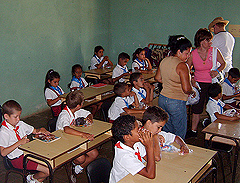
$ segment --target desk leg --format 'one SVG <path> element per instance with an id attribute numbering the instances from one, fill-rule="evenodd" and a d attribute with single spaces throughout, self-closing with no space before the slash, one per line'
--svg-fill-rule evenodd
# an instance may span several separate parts
<path id="1" fill-rule="evenodd" d="M 50 173 L 49 178 L 49 182 L 52 183 L 53 181 L 53 170 L 49 162 L 46 160 L 31 154 L 28 154 L 24 156 L 23 161 L 23 171 L 26 176 L 27 160 L 27 158 L 30 157 L 41 161 L 45 163 L 47 166 L 49 170 L 49 175 Z"/>
<path id="2" fill-rule="evenodd" d="M 236 143 L 236 147 L 234 157 L 234 164 L 233 168 L 232 183 L 234 183 L 235 182 L 236 174 L 237 165 L 239 149 L 239 144 L 237 140 L 235 139 L 231 139 Z"/>

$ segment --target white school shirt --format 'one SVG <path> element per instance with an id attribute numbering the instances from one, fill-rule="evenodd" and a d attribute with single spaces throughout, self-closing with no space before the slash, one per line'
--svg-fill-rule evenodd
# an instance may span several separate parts
<path id="1" fill-rule="evenodd" d="M 140 93 L 142 93 L 143 97 L 144 95 L 146 100 L 147 93 L 145 89 L 144 88 L 140 88 L 139 90 L 134 87 L 132 87 L 132 92 L 133 90 L 136 94 L 139 102 L 144 103 L 140 101 L 142 101 L 142 99 L 144 99 L 141 95 Z"/>
<path id="2" fill-rule="evenodd" d="M 108 116 L 110 120 L 115 120 L 119 117 L 121 113 L 126 112 L 122 109 L 126 107 L 127 107 L 126 102 L 125 104 L 124 99 L 128 104 L 129 105 L 130 105 L 134 102 L 134 98 L 133 96 L 121 97 L 117 96 L 119 97 L 116 97 L 114 102 L 112 104 L 108 111 Z"/>
<path id="3" fill-rule="evenodd" d="M 158 134 L 163 136 L 165 140 L 165 143 L 164 141 L 163 146 L 172 144 L 175 140 L 176 135 L 172 133 L 163 131 L 159 132 Z"/>
<path id="4" fill-rule="evenodd" d="M 18 141 L 15 131 L 14 130 L 13 131 L 14 127 L 6 121 L 6 123 L 7 127 L 6 127 L 2 125 L 0 129 L 0 146 L 4 147 L 4 148 L 8 147 L 12 145 Z M 34 128 L 34 127 L 29 125 L 22 121 L 19 121 L 16 127 L 19 126 L 18 133 L 20 137 L 21 138 L 22 138 L 26 135 L 30 135 L 33 132 Z M 6 156 L 10 159 L 12 159 L 20 157 L 23 153 L 23 151 L 17 148 L 10 153 Z"/>
<path id="5" fill-rule="evenodd" d="M 142 170 L 145 166 L 143 163 L 144 159 L 142 157 L 146 156 L 146 151 L 144 145 L 139 142 L 135 143 L 132 149 L 131 147 L 130 147 L 126 145 L 119 141 L 118 141 L 115 146 L 115 154 L 113 162 L 113 166 L 111 170 L 110 175 L 109 183 L 115 183 L 119 181 L 130 173 L 133 175 L 137 174 L 138 172 Z M 140 155 L 140 158 L 136 155 Z"/>
<path id="6" fill-rule="evenodd" d="M 231 87 L 224 81 L 221 85 L 222 85 L 222 93 L 227 96 L 234 95 L 235 91 L 236 90 Z M 236 101 L 236 100 L 233 99 L 235 98 L 230 98 L 232 99 L 224 100 L 224 103 L 232 103 Z"/>
<path id="7" fill-rule="evenodd" d="M 142 67 L 143 67 L 143 63 L 142 65 L 136 58 L 132 63 L 132 72 L 133 72 L 137 71 L 133 68 L 137 67 L 139 69 L 137 70 L 147 70 L 148 64 L 149 63 L 145 60 L 144 59 L 145 66 L 144 64 L 144 69 Z M 140 68 L 141 66 L 141 69 Z"/>
<path id="8" fill-rule="evenodd" d="M 128 72 L 128 69 L 126 65 L 123 67 L 118 64 L 117 64 L 113 71 L 112 76 L 112 78 L 116 78 L 123 74 Z M 125 81 L 124 77 L 123 77 L 119 79 L 118 82 L 125 82 Z"/>
<path id="9" fill-rule="evenodd" d="M 97 68 L 95 65 L 100 63 L 98 61 L 95 57 L 94 55 L 91 60 L 91 65 L 90 70 L 94 69 L 98 69 Z M 108 61 L 105 61 L 103 65 L 103 67 L 108 64 Z M 104 57 L 102 57 L 101 56 L 100 61 L 102 61 Z"/>
<path id="10" fill-rule="evenodd" d="M 232 68 L 232 54 L 235 42 L 235 40 L 234 38 L 229 32 L 225 31 L 224 32 L 220 32 L 215 35 L 214 36 L 212 40 L 212 45 L 213 47 L 217 47 L 221 52 L 226 63 L 226 66 L 224 70 L 222 71 L 227 72 Z"/>
<path id="11" fill-rule="evenodd" d="M 52 99 L 52 100 L 57 98 L 58 96 L 52 89 L 48 88 L 46 88 L 45 93 L 45 99 L 47 100 L 48 99 Z M 60 99 L 59 101 L 55 103 L 52 105 L 51 106 L 51 107 L 56 106 L 57 106 L 61 105 L 62 101 Z M 60 86 L 59 87 L 62 92 L 63 95 L 64 93 L 64 92 Z M 59 94 L 60 96 L 60 93 Z"/>
<path id="12" fill-rule="evenodd" d="M 70 89 L 76 87 L 80 87 L 80 83 L 79 83 L 75 81 L 71 81 Z M 88 84 L 85 79 L 81 77 L 81 80 L 84 85 L 84 88 L 88 86 Z"/>
<path id="13" fill-rule="evenodd" d="M 206 110 L 210 116 L 211 120 L 211 122 L 213 122 L 217 119 L 215 115 L 213 114 L 217 112 L 220 114 L 223 114 L 223 109 L 222 111 L 220 106 L 219 106 L 220 104 L 222 107 L 223 108 L 225 105 L 220 99 L 217 101 L 213 99 L 210 97 L 209 96 L 209 100 L 206 106 Z M 218 102 L 219 104 L 219 105 L 218 105 Z"/>
<path id="14" fill-rule="evenodd" d="M 59 115 L 57 121 L 56 126 L 56 130 L 63 130 L 65 126 L 70 126 L 75 120 L 76 119 L 80 117 L 84 117 L 85 118 L 92 113 L 89 112 L 89 111 L 82 109 L 79 110 L 74 113 L 74 116 L 70 109 L 66 106 Z"/>

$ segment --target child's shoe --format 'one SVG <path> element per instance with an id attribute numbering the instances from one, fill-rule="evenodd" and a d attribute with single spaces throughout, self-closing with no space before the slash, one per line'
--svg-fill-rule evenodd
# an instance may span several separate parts
<path id="1" fill-rule="evenodd" d="M 38 181 L 38 180 L 33 177 L 33 174 L 29 174 L 26 178 L 27 183 L 42 183 Z"/>
<path id="2" fill-rule="evenodd" d="M 197 130 L 196 132 L 191 130 L 188 130 L 186 134 L 185 139 L 192 138 L 197 138 Z"/>
<path id="3" fill-rule="evenodd" d="M 79 175 L 78 174 L 83 172 L 83 168 L 79 165 L 76 165 L 76 164 L 72 162 L 73 165 L 72 166 L 73 174 Z"/>

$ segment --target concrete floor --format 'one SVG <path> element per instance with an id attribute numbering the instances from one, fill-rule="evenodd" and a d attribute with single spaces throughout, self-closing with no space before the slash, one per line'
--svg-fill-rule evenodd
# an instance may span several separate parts
<path id="1" fill-rule="evenodd" d="M 32 125 L 36 128 L 45 127 L 46 129 L 47 125 L 47 121 L 51 118 L 51 113 L 50 109 L 45 111 L 25 118 L 22 120 Z M 103 157 L 107 158 L 111 163 L 113 158 L 112 144 L 113 143 L 109 142 L 105 144 L 100 148 L 99 149 L 99 157 Z M 202 133 L 201 132 L 203 128 L 201 124 L 199 124 L 198 131 L 198 138 L 194 139 L 188 139 L 185 141 L 189 144 L 195 145 L 197 146 L 204 147 L 204 134 Z M 64 167 L 63 167 L 55 171 L 54 177 L 56 183 L 63 183 L 68 182 L 68 180 L 66 172 Z M 231 182 L 231 175 L 229 167 L 227 164 L 228 163 L 225 156 L 224 157 L 224 165 L 226 178 L 226 182 L 229 183 Z M 21 176 L 20 176 L 16 174 L 10 174 L 8 183 L 9 182 L 14 183 L 22 182 Z M 3 165 L 2 158 L 0 158 L 0 182 L 4 182 L 4 178 L 6 171 Z M 85 171 L 84 172 L 77 176 L 77 182 L 86 183 L 88 182 L 87 177 Z M 219 166 L 218 168 L 218 183 L 223 182 L 222 179 L 222 175 Z M 240 171 L 239 166 L 238 166 L 237 171 L 236 183 L 240 183 Z M 97 114 L 97 118 L 100 119 L 102 118 L 100 114 Z M 211 182 L 211 178 L 207 178 L 206 182 Z M 203 119 L 207 116 L 202 114 L 201 119 Z M 218 161 L 218 167 L 219 165 L 219 161 L 218 157 L 216 157 L 217 163 Z M 238 161 L 238 165 L 239 165 L 240 165 L 240 161 Z M 233 155 L 232 158 L 233 160 Z M 49 181 L 44 181 L 47 182 Z"/>

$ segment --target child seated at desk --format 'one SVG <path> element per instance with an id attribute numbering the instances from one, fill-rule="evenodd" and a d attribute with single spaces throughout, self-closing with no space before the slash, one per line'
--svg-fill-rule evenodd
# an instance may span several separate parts
<path id="1" fill-rule="evenodd" d="M 154 154 L 156 162 L 161 160 L 161 147 L 163 147 L 172 143 L 175 142 L 180 145 L 180 153 L 189 153 L 189 149 L 187 145 L 183 140 L 182 138 L 176 135 L 169 132 L 168 133 L 163 131 L 161 131 L 163 127 L 168 120 L 168 114 L 161 108 L 157 106 L 149 106 L 144 113 L 142 122 L 143 128 L 151 132 L 153 136 L 154 144 Z"/>
<path id="2" fill-rule="evenodd" d="M 141 114 L 146 110 L 142 109 L 138 109 L 139 105 L 139 103 L 137 97 L 135 93 L 131 91 L 131 87 L 130 87 L 125 83 L 118 83 L 114 85 L 114 89 L 113 90 L 114 92 L 117 96 L 108 111 L 109 122 L 111 123 L 120 116 L 120 114 L 125 112 L 128 114 L 137 113 Z M 134 106 L 135 108 L 130 109 L 130 105 Z"/>
<path id="3" fill-rule="evenodd" d="M 71 83 L 68 84 L 68 86 L 70 89 L 70 91 L 79 90 L 84 88 L 88 86 L 88 85 L 87 81 L 83 78 L 81 77 L 82 75 L 82 66 L 78 64 L 74 64 L 76 65 L 72 66 L 72 78 Z M 100 102 L 96 104 L 89 106 L 92 108 L 92 112 L 91 110 L 93 116 L 95 116 L 96 112 L 99 111 L 102 105 L 102 102 Z"/>
<path id="4" fill-rule="evenodd" d="M 130 59 L 130 57 L 127 53 L 123 52 L 118 55 L 118 63 L 114 69 L 112 75 L 112 82 L 115 83 L 118 81 L 119 82 L 125 82 L 125 81 L 124 77 L 129 75 L 132 73 L 128 71 L 127 64 Z"/>
<path id="5" fill-rule="evenodd" d="M 136 93 L 138 100 L 140 104 L 140 106 L 143 106 L 148 104 L 153 101 L 153 94 L 154 86 L 153 86 L 149 83 L 144 81 L 144 79 L 142 73 L 137 72 L 130 74 L 130 82 L 133 87 L 132 86 L 132 91 Z"/>
<path id="6" fill-rule="evenodd" d="M 56 130 L 63 130 L 65 133 L 74 135 L 91 140 L 94 140 L 94 136 L 92 134 L 81 132 L 70 127 L 75 124 L 75 120 L 80 117 L 88 118 L 87 119 L 88 121 L 93 122 L 93 118 L 92 114 L 88 111 L 81 109 L 83 105 L 84 99 L 83 93 L 79 90 L 75 90 L 67 95 L 66 100 L 66 104 L 67 104 L 60 114 L 58 118 L 56 126 Z M 76 180 L 76 178 L 74 174 L 78 174 L 82 172 L 84 167 L 85 167 L 91 162 L 95 159 L 96 159 L 98 155 L 98 150 L 94 149 L 83 155 L 77 158 L 73 161 L 73 173 L 75 173 L 71 175 L 71 180 Z"/>
<path id="7" fill-rule="evenodd" d="M 134 72 L 138 71 L 142 73 L 151 73 L 152 71 L 152 66 L 149 60 L 145 56 L 145 50 L 141 48 L 137 48 L 133 54 L 133 59 L 132 57 L 133 62 L 132 63 L 132 72 Z"/>
<path id="8" fill-rule="evenodd" d="M 60 77 L 59 73 L 55 71 L 52 69 L 51 69 L 47 72 L 46 76 L 45 81 L 44 93 L 45 91 L 45 98 L 47 102 L 48 106 L 50 106 L 52 111 L 53 117 L 56 118 L 57 118 L 60 113 L 62 109 L 62 100 L 61 95 L 65 93 L 59 85 Z"/>
<path id="9" fill-rule="evenodd" d="M 143 176 L 151 179 L 155 179 L 155 170 L 156 168 L 154 158 L 153 139 L 152 135 L 149 131 L 145 130 L 139 130 L 139 126 L 134 116 L 127 115 L 121 116 L 113 122 L 112 131 L 113 137 L 118 141 L 115 145 L 115 153 L 112 170 L 111 170 L 109 182 L 114 183 L 119 181 L 130 173 L 133 175 L 137 174 L 137 173 Z M 147 161 L 146 166 L 144 164 L 145 161 Z"/>
<path id="10" fill-rule="evenodd" d="M 23 151 L 19 150 L 18 147 L 29 142 L 27 135 L 34 134 L 50 134 L 45 128 L 36 129 L 32 126 L 31 126 L 20 120 L 20 116 L 22 111 L 20 104 L 13 100 L 8 100 L 10 101 L 5 102 L 2 107 L 3 111 L 3 115 L 5 119 L 2 123 L 0 130 L 0 144 L 1 154 L 3 157 L 6 156 L 9 158 L 13 166 L 18 169 L 23 169 Z M 47 167 L 41 164 L 39 164 L 31 160 L 28 160 L 27 165 L 27 170 L 35 170 L 40 171 L 34 174 L 29 174 L 26 178 L 28 183 L 35 183 L 44 182 L 45 178 L 49 176 L 49 171 Z"/>
<path id="11" fill-rule="evenodd" d="M 103 54 L 104 50 L 102 46 L 96 46 L 94 49 L 94 54 L 91 60 L 91 65 L 90 69 L 97 69 L 102 68 L 108 66 L 113 66 L 113 63 L 110 61 L 108 56 L 104 56 L 103 58 Z"/>
<path id="12" fill-rule="evenodd" d="M 217 119 L 228 120 L 239 120 L 240 115 L 229 116 L 225 115 L 223 109 L 233 109 L 233 107 L 228 104 L 226 104 L 220 100 L 222 97 L 222 88 L 220 84 L 216 83 L 209 85 L 208 93 L 209 95 L 209 100 L 206 107 L 206 110 L 210 116 L 211 120 L 211 122 L 213 122 Z M 238 110 L 237 110 L 238 112 L 240 111 Z"/>
<path id="13" fill-rule="evenodd" d="M 235 85 L 240 78 L 240 74 L 238 68 L 231 68 L 228 73 L 228 77 L 226 78 L 222 84 L 223 95 L 222 98 L 224 102 L 231 105 L 231 106 L 239 108 L 239 105 L 236 104 L 236 99 L 235 101 L 234 97 L 239 97 L 240 95 L 240 91 L 238 90 L 237 92 Z"/>

